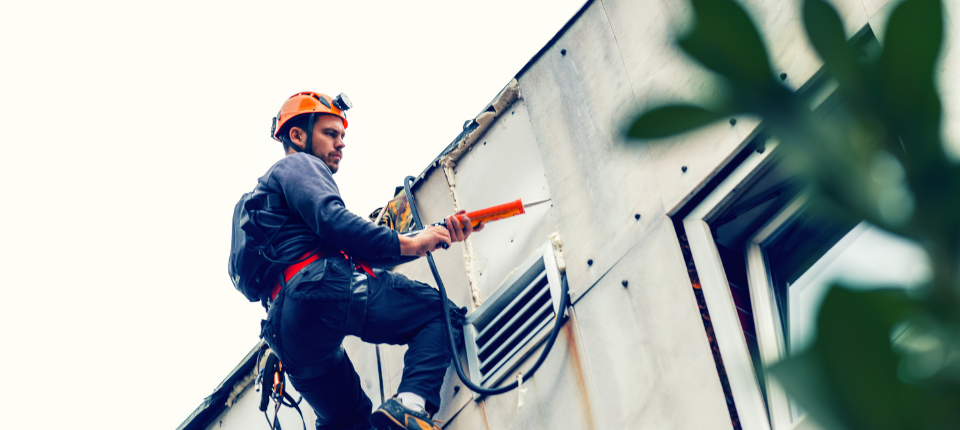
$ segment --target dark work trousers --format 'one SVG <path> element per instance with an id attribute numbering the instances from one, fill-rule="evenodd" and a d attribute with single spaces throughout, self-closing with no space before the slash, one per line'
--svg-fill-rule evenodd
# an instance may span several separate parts
<path id="1" fill-rule="evenodd" d="M 406 344 L 408 349 L 404 356 L 404 370 L 398 392 L 412 392 L 426 399 L 429 413 L 439 408 L 441 384 L 452 357 L 442 316 L 441 298 L 438 291 L 427 285 L 387 271 L 375 270 L 376 279 L 355 271 L 350 260 L 330 257 L 318 260 L 304 268 L 286 283 L 271 307 L 262 333 L 267 343 L 278 355 L 294 387 L 316 411 L 318 429 L 369 429 L 372 403 L 361 388 L 360 380 L 341 344 L 346 335 L 356 336 L 369 343 Z M 462 327 L 462 312 L 451 312 L 458 337 Z"/>

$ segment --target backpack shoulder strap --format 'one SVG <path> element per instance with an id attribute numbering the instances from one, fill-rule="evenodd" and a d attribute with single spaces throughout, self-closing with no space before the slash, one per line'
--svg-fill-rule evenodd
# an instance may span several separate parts
<path id="1" fill-rule="evenodd" d="M 271 209 L 289 209 L 284 198 L 278 194 L 264 194 L 259 196 L 251 196 L 244 206 L 245 209 L 249 211 Z"/>

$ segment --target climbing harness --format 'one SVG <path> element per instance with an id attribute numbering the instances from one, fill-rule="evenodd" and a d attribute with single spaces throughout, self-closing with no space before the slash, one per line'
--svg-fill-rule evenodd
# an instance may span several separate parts
<path id="1" fill-rule="evenodd" d="M 283 369 L 283 366 L 276 354 L 265 347 L 261 354 L 266 350 L 267 360 L 264 367 L 258 371 L 258 376 L 256 382 L 260 384 L 261 398 L 259 409 L 263 412 L 268 424 L 272 430 L 281 430 L 278 414 L 281 406 L 286 406 L 294 408 L 300 416 L 302 421 L 304 430 L 306 430 L 306 426 L 304 417 L 299 405 L 302 400 L 302 395 L 299 400 L 294 400 L 292 396 L 285 390 L 286 373 Z M 270 399 L 275 400 L 274 417 L 272 424 L 267 412 Z M 261 361 L 258 356 L 258 366 Z"/>

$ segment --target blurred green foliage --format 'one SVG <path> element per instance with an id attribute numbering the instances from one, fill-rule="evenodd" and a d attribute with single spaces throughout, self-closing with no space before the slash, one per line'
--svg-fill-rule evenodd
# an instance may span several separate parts
<path id="1" fill-rule="evenodd" d="M 943 39 L 942 5 L 939 0 L 907 0 L 897 5 L 890 16 L 880 56 L 864 59 L 846 40 L 840 15 L 824 0 L 804 0 L 802 20 L 811 43 L 824 62 L 824 71 L 838 83 L 838 102 L 827 115 L 812 111 L 805 99 L 777 81 L 761 38 L 746 12 L 733 0 L 692 0 L 696 21 L 693 29 L 679 38 L 678 45 L 701 64 L 723 77 L 730 97 L 709 109 L 687 104 L 670 104 L 641 113 L 626 133 L 641 141 L 672 136 L 740 113 L 760 116 L 765 132 L 780 139 L 785 162 L 815 188 L 815 203 L 827 206 L 838 216 L 865 220 L 922 245 L 930 255 L 934 278 L 919 294 L 909 296 L 896 286 L 868 291 L 856 291 L 838 286 L 829 291 L 818 316 L 817 340 L 811 348 L 768 369 L 815 421 L 829 429 L 960 429 L 960 165 L 948 158 L 941 135 L 941 103 L 934 84 L 934 69 Z"/>

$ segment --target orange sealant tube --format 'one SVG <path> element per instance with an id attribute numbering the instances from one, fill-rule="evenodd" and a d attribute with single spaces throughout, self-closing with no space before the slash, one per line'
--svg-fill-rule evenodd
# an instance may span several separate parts
<path id="1" fill-rule="evenodd" d="M 513 202 L 494 206 L 464 214 L 471 219 L 472 226 L 475 227 L 482 222 L 490 222 L 523 214 L 525 213 L 522 201 L 519 199 Z M 462 223 L 462 215 L 457 217 Z"/>
<path id="2" fill-rule="evenodd" d="M 468 216 L 471 220 L 472 227 L 477 227 L 481 222 L 485 223 L 520 215 L 525 213 L 524 207 L 520 198 L 516 201 L 486 208 L 464 214 L 457 217 L 459 221 L 463 224 L 463 215 Z M 405 236 L 414 236 L 423 230 L 416 230 L 402 234 Z M 431 225 L 434 226 L 445 226 L 446 222 L 442 221 Z M 441 243 L 442 248 L 447 249 L 450 247 L 445 243 Z"/>

